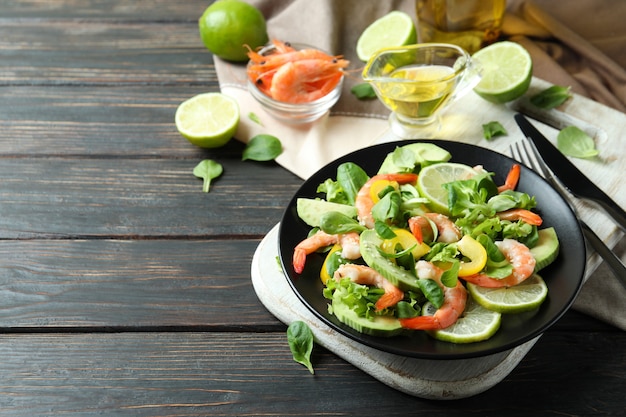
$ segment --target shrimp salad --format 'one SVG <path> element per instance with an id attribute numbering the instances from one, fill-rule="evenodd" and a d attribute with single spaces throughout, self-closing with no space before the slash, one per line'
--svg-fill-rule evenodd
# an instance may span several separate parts
<path id="1" fill-rule="evenodd" d="M 503 185 L 496 184 L 491 173 L 479 166 L 467 168 L 463 177 L 443 184 L 448 198 L 447 210 L 435 204 L 421 188 L 418 179 L 424 167 L 437 163 L 448 164 L 449 154 L 438 161 L 424 161 L 417 157 L 410 164 L 406 164 L 406 146 L 419 146 L 424 144 L 414 144 L 396 148 L 395 154 L 404 153 L 403 163 L 393 173 L 382 169 L 371 178 L 358 164 L 349 162 L 339 165 L 335 179 L 328 179 L 319 185 L 318 190 L 325 198 L 310 199 L 328 205 L 307 237 L 295 247 L 292 262 L 296 275 L 304 272 L 308 255 L 316 254 L 325 258 L 319 275 L 324 285 L 323 296 L 330 300 L 329 311 L 345 324 L 360 332 L 384 336 L 391 336 L 411 330 L 432 333 L 450 326 L 463 316 L 471 297 L 467 289 L 468 284 L 489 288 L 509 288 L 522 283 L 536 272 L 537 262 L 531 250 L 538 242 L 542 218 L 535 212 L 536 202 L 534 197 L 516 190 L 520 174 L 520 165 L 513 164 Z M 367 322 L 390 322 L 394 331 L 369 333 Z M 338 312 L 346 309 L 359 318 L 359 325 L 352 320 L 343 320 Z M 448 152 L 440 148 L 443 156 Z"/>

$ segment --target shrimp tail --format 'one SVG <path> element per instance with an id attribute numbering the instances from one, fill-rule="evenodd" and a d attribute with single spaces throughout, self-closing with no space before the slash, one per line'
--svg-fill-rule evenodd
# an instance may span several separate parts
<path id="1" fill-rule="evenodd" d="M 403 328 L 414 330 L 436 330 L 442 328 L 440 323 L 438 319 L 434 316 L 419 316 L 411 318 L 400 319 L 400 323 Z"/>
<path id="2" fill-rule="evenodd" d="M 376 310 L 379 311 L 384 309 L 395 305 L 404 298 L 404 293 L 401 291 L 394 291 L 392 292 L 385 292 L 378 300 L 375 305 Z"/>
<path id="3" fill-rule="evenodd" d="M 513 164 L 507 176 L 504 184 L 498 187 L 498 192 L 500 193 L 507 190 L 514 190 L 517 186 L 520 176 L 520 171 L 521 169 L 519 164 Z"/>
<path id="4" fill-rule="evenodd" d="M 530 225 L 539 226 L 543 223 L 542 217 L 537 214 L 529 210 L 523 209 L 510 209 L 496 214 L 502 220 L 507 220 L 511 221 L 522 220 Z"/>
<path id="5" fill-rule="evenodd" d="M 298 274 L 302 273 L 303 270 L 306 262 L 307 254 L 305 250 L 300 249 L 296 248 L 294 251 L 292 263 L 295 271 Z"/>

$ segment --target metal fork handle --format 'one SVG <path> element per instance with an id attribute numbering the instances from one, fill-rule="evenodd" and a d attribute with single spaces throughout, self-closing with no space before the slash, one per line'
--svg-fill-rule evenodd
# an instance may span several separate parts
<path id="1" fill-rule="evenodd" d="M 533 163 L 531 159 L 526 146 L 522 145 L 524 152 L 519 148 L 519 142 L 516 147 L 511 145 L 512 154 L 517 154 L 519 160 L 530 165 L 532 169 L 537 167 L 536 171 L 552 184 L 553 187 L 569 205 L 576 216 L 583 231 L 584 236 L 593 249 L 600 255 L 611 269 L 622 285 L 626 288 L 626 266 L 621 260 L 578 215 L 577 210 L 570 197 L 562 188 L 558 181 L 545 166 L 545 163 L 531 142 L 526 142 L 529 146 L 536 159 Z M 526 152 L 526 158 L 523 157 Z"/>

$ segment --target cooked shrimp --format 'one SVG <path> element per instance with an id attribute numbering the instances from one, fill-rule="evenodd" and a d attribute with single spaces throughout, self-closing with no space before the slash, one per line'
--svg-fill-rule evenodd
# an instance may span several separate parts
<path id="1" fill-rule="evenodd" d="M 310 102 L 318 99 L 328 94 L 337 85 L 343 74 L 342 69 L 348 66 L 348 61 L 342 60 L 336 60 L 330 61 L 319 59 L 305 59 L 292 62 L 288 62 L 277 69 L 273 77 L 272 84 L 270 88 L 271 96 L 276 100 L 291 103 L 297 103 Z"/>
<path id="2" fill-rule="evenodd" d="M 536 262 L 528 247 L 514 239 L 505 238 L 501 241 L 495 242 L 499 249 L 513 266 L 513 272 L 509 276 L 502 279 L 498 279 L 490 277 L 484 274 L 479 274 L 463 277 L 463 279 L 467 281 L 483 287 L 497 288 L 502 287 L 509 287 L 519 284 L 532 275 Z"/>
<path id="3" fill-rule="evenodd" d="M 342 247 L 342 257 L 352 260 L 360 257 L 359 235 L 356 233 L 351 233 L 336 235 L 327 234 L 321 230 L 302 241 L 295 247 L 292 262 L 295 272 L 299 274 L 303 271 L 306 261 L 306 256 L 324 247 L 339 243 Z"/>
<path id="4" fill-rule="evenodd" d="M 506 190 L 514 190 L 517 186 L 520 176 L 520 164 L 513 164 L 505 180 L 504 184 L 498 187 L 498 192 L 502 192 Z"/>
<path id="5" fill-rule="evenodd" d="M 375 286 L 384 290 L 385 292 L 377 301 L 375 305 L 377 311 L 385 309 L 383 308 L 391 307 L 395 305 L 404 298 L 404 294 L 401 290 L 372 268 L 363 265 L 349 264 L 343 264 L 335 271 L 334 280 L 340 280 L 347 277 L 353 282 L 358 284 Z"/>
<path id="6" fill-rule="evenodd" d="M 426 261 L 420 260 L 416 265 L 416 270 L 420 279 L 431 279 L 437 282 L 443 291 L 444 297 L 444 301 L 441 307 L 431 316 L 421 316 L 399 320 L 403 328 L 418 330 L 434 330 L 443 329 L 455 323 L 460 316 L 464 311 L 467 299 L 467 291 L 460 281 L 452 288 L 444 286 L 441 282 L 441 276 L 444 271 L 431 263 Z"/>
<path id="7" fill-rule="evenodd" d="M 531 211 L 524 209 L 510 209 L 496 214 L 502 220 L 508 220 L 513 221 L 522 220 L 527 223 L 532 225 L 539 226 L 542 224 L 542 218 L 537 214 Z"/>
<path id="8" fill-rule="evenodd" d="M 414 183 L 417 179 L 417 175 L 410 173 L 400 173 L 396 174 L 381 174 L 371 177 L 361 188 L 358 192 L 355 201 L 355 206 L 357 209 L 357 216 L 361 224 L 369 228 L 374 228 L 374 220 L 371 213 L 374 202 L 370 194 L 370 190 L 373 183 L 380 180 L 396 181 L 399 184 Z"/>
<path id="9" fill-rule="evenodd" d="M 437 229 L 438 235 L 436 240 L 440 242 L 449 243 L 457 242 L 463 236 L 461 231 L 452 220 L 449 219 L 446 215 L 438 213 L 423 213 L 425 214 L 412 217 L 408 220 L 409 228 L 420 244 L 424 241 L 432 242 L 435 238 L 433 230 L 431 226 L 431 221 L 434 223 Z"/>

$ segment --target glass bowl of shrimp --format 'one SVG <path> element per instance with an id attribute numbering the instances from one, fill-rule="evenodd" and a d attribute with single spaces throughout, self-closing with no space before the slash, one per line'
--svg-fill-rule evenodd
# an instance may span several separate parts
<path id="1" fill-rule="evenodd" d="M 333 56 L 316 48 L 302 44 L 293 44 L 275 40 L 258 51 L 249 51 L 248 55 L 250 59 L 247 66 L 247 83 L 249 92 L 265 109 L 270 114 L 281 121 L 293 124 L 310 123 L 325 115 L 341 96 L 344 77 L 344 70 L 350 63 L 340 56 Z"/>

